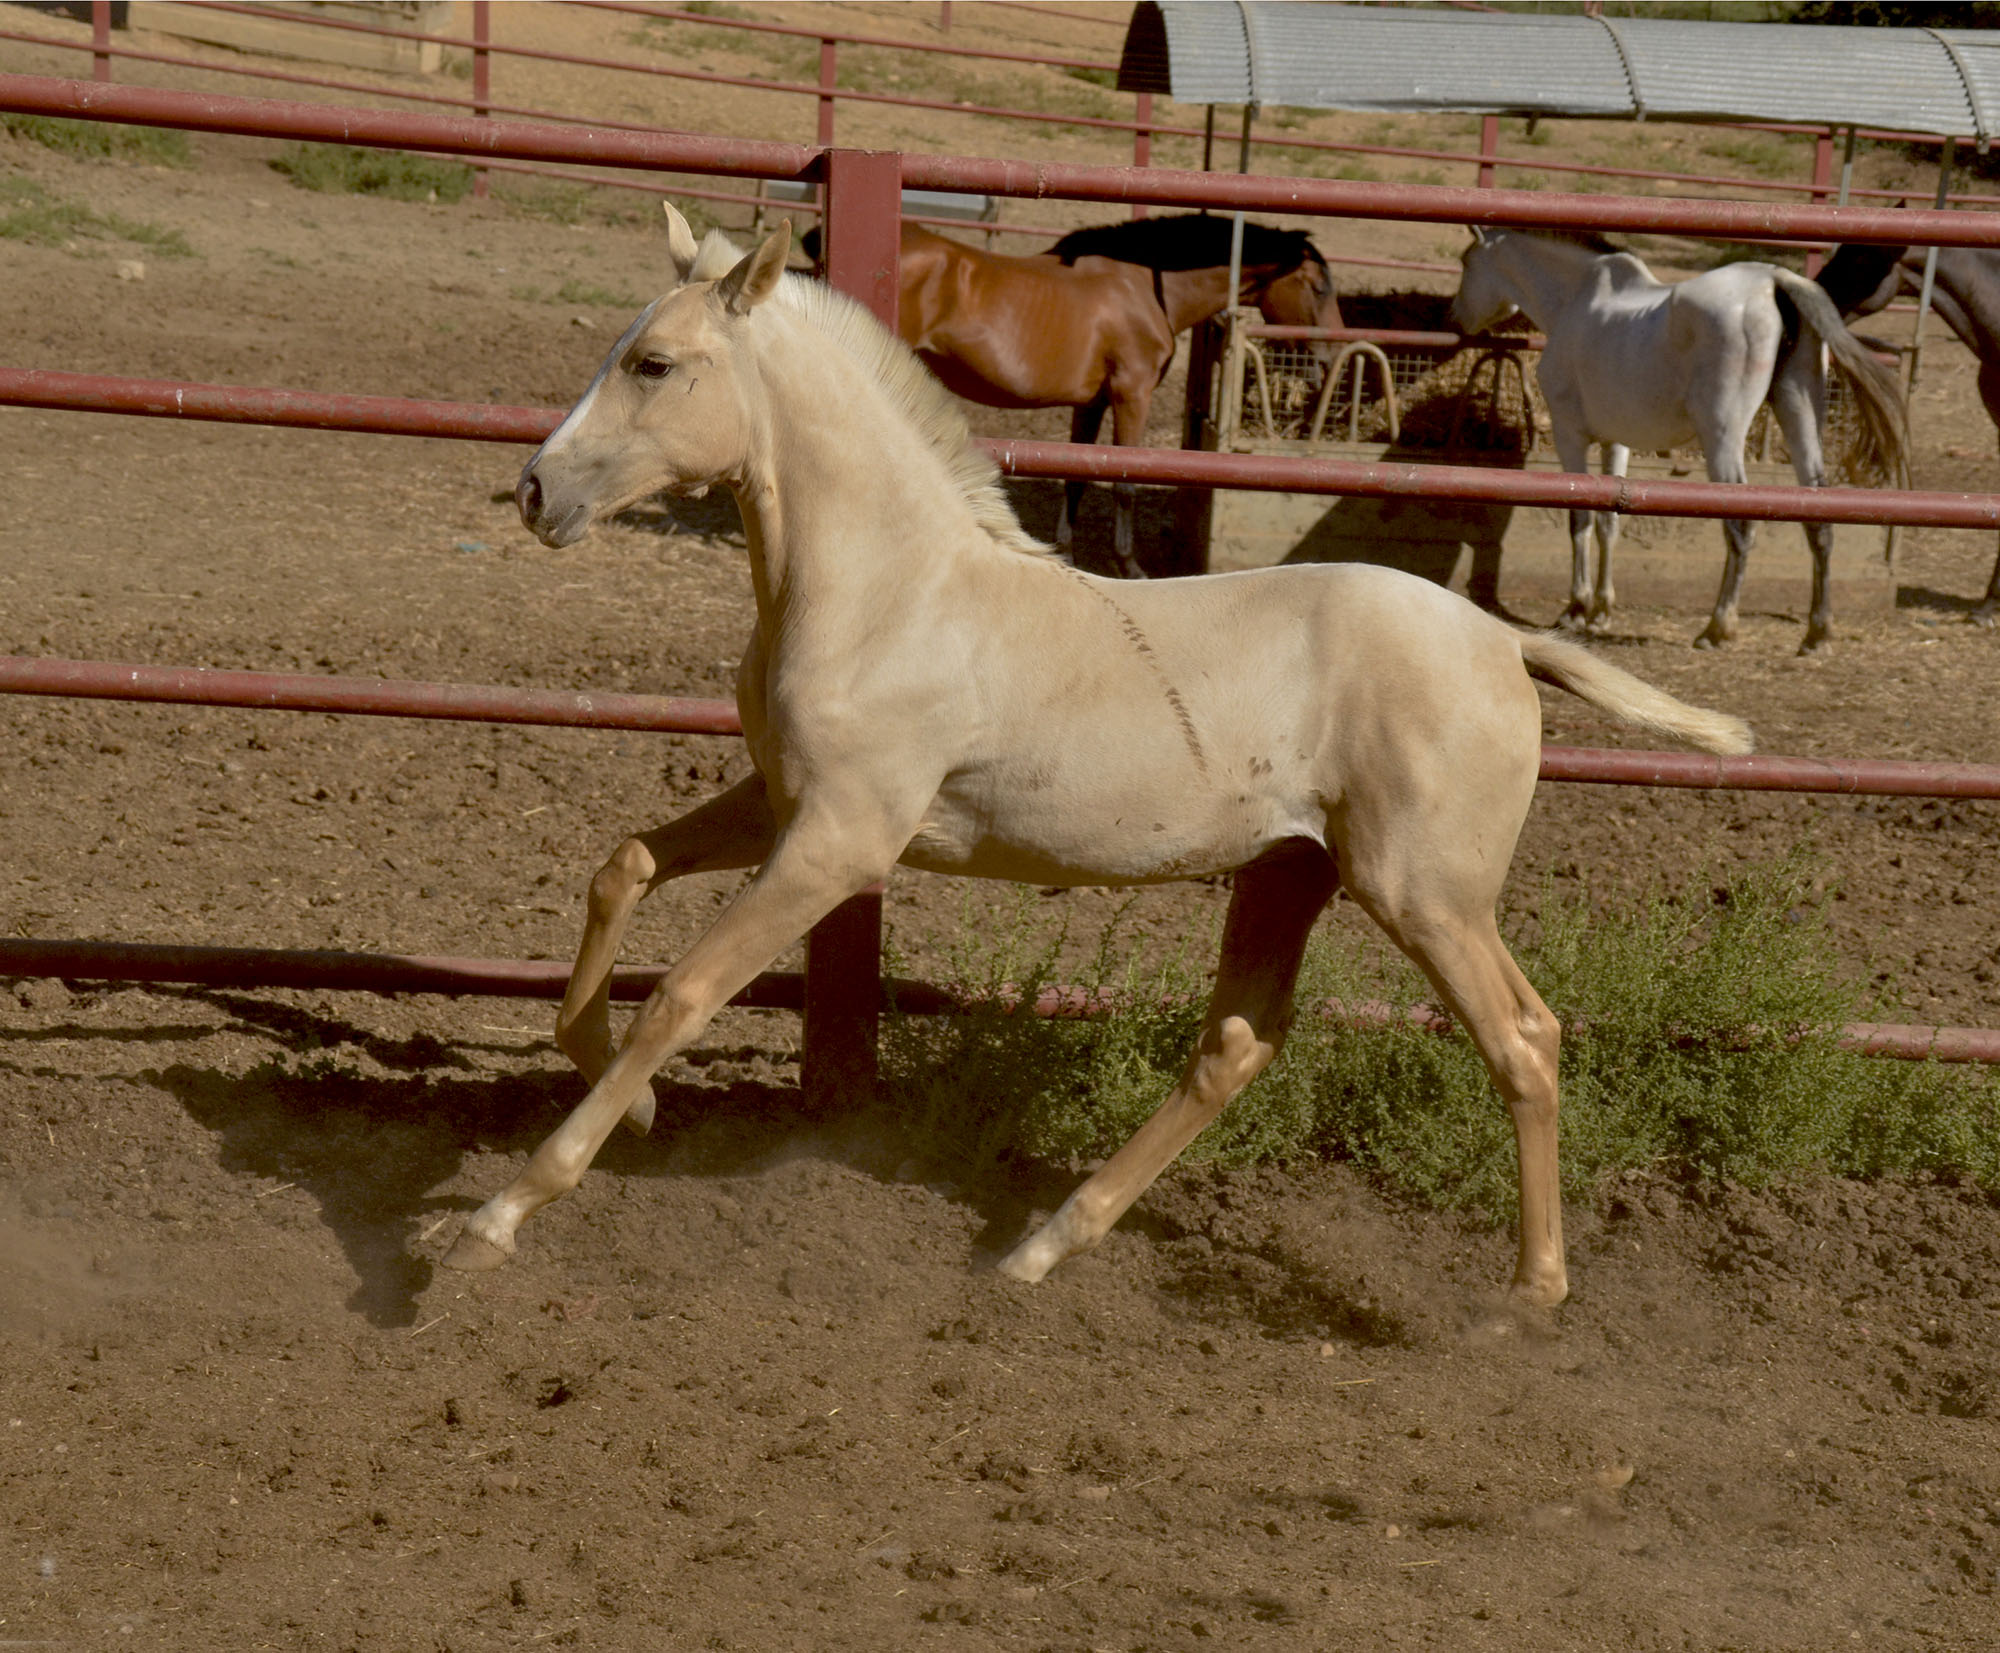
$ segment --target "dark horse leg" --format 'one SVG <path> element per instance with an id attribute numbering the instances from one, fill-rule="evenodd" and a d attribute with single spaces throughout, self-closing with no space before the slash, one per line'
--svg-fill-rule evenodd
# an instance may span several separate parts
<path id="1" fill-rule="evenodd" d="M 1063 500 L 1056 533 L 1056 548 L 1065 554 L 1072 552 L 1074 523 L 1079 514 L 1086 484 L 1078 479 L 1064 483 Z M 1109 405 L 1107 396 L 1100 396 L 1096 401 L 1073 408 L 1071 442 L 1077 444 L 1095 443 Z"/>
<path id="2" fill-rule="evenodd" d="M 1968 616 L 1972 624 L 1990 628 L 2000 621 L 2000 555 L 1996 555 L 1996 560 L 1984 598 Z"/>

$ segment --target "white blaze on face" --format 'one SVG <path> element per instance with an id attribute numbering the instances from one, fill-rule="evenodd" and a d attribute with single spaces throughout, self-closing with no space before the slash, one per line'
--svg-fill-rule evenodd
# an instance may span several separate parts
<path id="1" fill-rule="evenodd" d="M 649 323 L 665 298 L 660 298 L 648 305 L 628 327 L 608 354 L 587 388 L 561 423 L 542 444 L 531 464 L 530 470 L 545 457 L 557 454 L 574 429 L 587 417 L 599 388 L 623 360 L 629 348 Z"/>

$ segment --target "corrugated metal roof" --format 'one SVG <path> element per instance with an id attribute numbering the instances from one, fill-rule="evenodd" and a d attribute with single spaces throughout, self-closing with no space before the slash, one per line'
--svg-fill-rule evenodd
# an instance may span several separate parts
<path id="1" fill-rule="evenodd" d="M 1725 23 L 1353 6 L 1302 0 L 1142 0 L 1129 25 L 1118 81 L 1121 90 L 1161 92 L 1181 101 L 1386 111 L 1679 119 L 1775 120 L 1872 127 L 1938 135 L 2000 136 L 2000 32 Z"/>

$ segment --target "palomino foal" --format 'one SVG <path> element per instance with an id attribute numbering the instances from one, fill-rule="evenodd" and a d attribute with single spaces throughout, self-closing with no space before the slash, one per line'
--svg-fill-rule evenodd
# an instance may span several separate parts
<path id="1" fill-rule="evenodd" d="M 1024 535 L 948 395 L 867 311 L 829 288 L 784 274 L 788 227 L 743 258 L 714 236 L 702 248 L 670 208 L 668 249 L 679 284 L 628 327 L 583 397 L 522 473 L 516 496 L 525 522 L 550 546 L 573 544 L 601 517 L 656 491 L 729 487 L 745 523 L 756 616 L 738 673 L 738 702 L 755 773 L 703 807 L 621 844 L 598 875 L 557 1036 L 592 1088 L 512 1182 L 470 1218 L 447 1261 L 471 1269 L 503 1263 L 526 1216 L 573 1188 L 619 1118 L 650 1119 L 649 1080 L 728 1000 L 824 914 L 896 866 L 1050 884 L 1131 885 L 1235 871 L 1214 993 L 1190 1061 L 1158 1113 L 999 1266 L 1025 1282 L 1094 1245 L 1172 1159 L 1280 1050 L 1307 933 L 1340 884 L 1419 965 L 1475 1040 L 1517 1126 L 1521 1221 L 1514 1291 L 1543 1304 L 1566 1295 L 1557 1171 L 1557 1025 L 1500 942 L 1493 910 L 1539 771 L 1539 676 L 1617 715 L 1718 752 L 1748 748 L 1740 721 L 1684 705 L 1568 642 L 1513 630 L 1442 588 L 1384 567 L 1324 565 L 1135 584 L 1080 574 Z M 614 1048 L 607 979 L 629 913 L 661 881 L 702 869 L 757 870 L 665 976 Z"/>

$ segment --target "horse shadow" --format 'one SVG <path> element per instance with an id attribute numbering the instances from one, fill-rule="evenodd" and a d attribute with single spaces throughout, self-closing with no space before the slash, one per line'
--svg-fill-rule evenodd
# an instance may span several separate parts
<path id="1" fill-rule="evenodd" d="M 1441 585 L 1454 585 L 1464 564 L 1463 591 L 1476 605 L 1514 623 L 1529 623 L 1504 609 L 1500 595 L 1503 543 L 1515 511 L 1513 505 L 1438 498 L 1335 496 L 1324 514 L 1304 531 L 1282 558 L 1284 564 L 1360 562 L 1395 567 Z M 1519 448 L 1477 448 L 1443 452 L 1434 447 L 1393 444 L 1381 454 L 1378 464 L 1434 463 L 1524 470 L 1527 454 Z"/>

